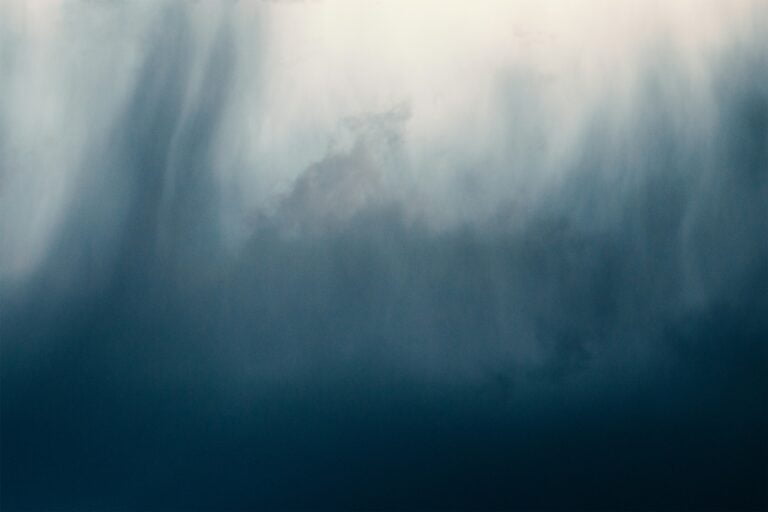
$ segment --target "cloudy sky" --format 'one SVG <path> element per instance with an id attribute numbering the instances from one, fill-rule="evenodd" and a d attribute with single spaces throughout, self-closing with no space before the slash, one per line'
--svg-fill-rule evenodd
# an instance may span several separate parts
<path id="1" fill-rule="evenodd" d="M 1 0 L 0 5 L 0 504 L 4 510 L 438 510 L 764 510 L 768 505 L 768 32 L 768 5 L 760 0 L 582 1 L 316 1 L 160 2 Z"/>

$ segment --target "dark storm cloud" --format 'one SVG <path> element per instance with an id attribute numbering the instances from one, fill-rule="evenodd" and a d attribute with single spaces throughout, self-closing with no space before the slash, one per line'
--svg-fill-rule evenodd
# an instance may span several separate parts
<path id="1" fill-rule="evenodd" d="M 334 148 L 300 174 L 275 208 L 254 218 L 247 242 L 232 255 L 222 239 L 213 152 L 239 57 L 226 22 L 215 32 L 208 52 L 196 53 L 190 24 L 181 11 L 169 10 L 150 34 L 133 89 L 109 130 L 95 137 L 84 160 L 77 205 L 69 209 L 45 258 L 32 275 L 2 292 L 0 500 L 6 510 L 75 509 L 237 510 L 257 508 L 438 509 L 762 509 L 766 504 L 768 245 L 768 93 L 764 51 L 758 43 L 738 46 L 717 65 L 713 87 L 718 123 L 711 138 L 675 132 L 669 112 L 680 112 L 648 84 L 649 101 L 627 140 L 611 138 L 613 125 L 598 113 L 565 180 L 522 212 L 513 197 L 489 218 L 440 228 L 414 215 L 383 170 L 400 163 L 407 108 L 352 119 L 350 147 Z"/>

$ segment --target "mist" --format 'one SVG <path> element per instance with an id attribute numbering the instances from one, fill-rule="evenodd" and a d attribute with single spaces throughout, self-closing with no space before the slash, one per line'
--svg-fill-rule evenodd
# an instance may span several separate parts
<path id="1" fill-rule="evenodd" d="M 0 4 L 0 498 L 3 510 L 488 509 L 533 510 L 764 510 L 768 504 L 768 154 L 768 7 L 761 2 L 594 2 L 233 2 L 229 3 L 7 2 Z"/>

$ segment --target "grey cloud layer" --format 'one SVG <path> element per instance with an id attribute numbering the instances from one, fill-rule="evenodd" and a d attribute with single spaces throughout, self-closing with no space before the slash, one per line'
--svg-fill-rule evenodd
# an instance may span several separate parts
<path id="1" fill-rule="evenodd" d="M 709 115 L 683 114 L 702 105 L 696 93 L 687 104 L 685 90 L 695 81 L 672 63 L 644 67 L 625 116 L 608 98 L 552 170 L 544 122 L 537 124 L 536 82 L 510 73 L 506 102 L 499 106 L 499 147 L 486 159 L 447 150 L 457 172 L 430 191 L 408 131 L 413 107 L 405 103 L 343 120 L 327 151 L 266 202 L 241 215 L 242 184 L 218 167 L 233 110 L 246 63 L 236 19 L 225 16 L 207 24 L 176 5 L 136 15 L 142 39 L 130 88 L 102 112 L 93 96 L 96 131 L 83 138 L 78 163 L 62 173 L 73 198 L 46 232 L 38 261 L 21 272 L 2 272 L 1 497 L 4 509 L 94 508 L 183 509 L 305 508 L 758 509 L 766 505 L 766 352 L 768 287 L 768 49 L 763 36 L 737 40 L 710 62 Z M 54 168 L 15 151 L 13 110 L 8 108 L 0 128 L 4 181 L 13 184 L 28 163 L 44 176 Z M 4 239 L 23 240 L 14 231 L 39 227 L 5 191 Z M 29 247 L 5 248 L 7 267 Z M 15 46 L 11 44 L 2 65 L 17 70 Z M 86 110 L 88 103 L 75 94 L 70 101 Z"/>

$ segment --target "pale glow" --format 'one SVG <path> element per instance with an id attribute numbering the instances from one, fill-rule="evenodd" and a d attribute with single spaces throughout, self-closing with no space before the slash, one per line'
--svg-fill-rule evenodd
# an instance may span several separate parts
<path id="1" fill-rule="evenodd" d="M 251 165 L 222 165 L 241 169 L 241 179 L 257 192 L 250 198 L 254 206 L 290 183 L 305 167 L 323 157 L 331 142 L 341 137 L 339 126 L 343 119 L 407 105 L 411 114 L 405 129 L 407 154 L 414 182 L 431 190 L 421 203 L 446 204 L 436 192 L 451 186 L 457 159 L 470 167 L 481 163 L 498 169 L 485 170 L 503 188 L 535 167 L 539 185 L 556 178 L 598 107 L 609 100 L 616 118 L 630 116 L 639 106 L 635 99 L 639 79 L 660 56 L 696 84 L 682 93 L 701 103 L 697 123 L 703 130 L 714 122 L 708 115 L 708 73 L 712 58 L 737 32 L 749 30 L 759 6 L 755 1 L 573 1 L 419 1 L 397 0 L 364 2 L 350 1 L 272 2 L 263 11 L 266 32 L 257 43 L 263 51 L 255 78 L 260 83 L 244 89 L 259 92 L 235 99 L 240 105 L 230 127 L 238 148 L 223 147 L 224 162 L 234 153 L 245 157 Z M 545 141 L 547 150 L 536 154 L 526 149 Z M 254 10 L 253 4 L 241 3 L 237 9 Z M 496 161 L 515 161 L 499 170 Z M 240 26 L 247 30 L 247 18 Z"/>
<path id="2" fill-rule="evenodd" d="M 409 113 L 402 126 L 397 169 L 381 169 L 408 208 L 438 225 L 485 215 L 510 196 L 548 187 L 566 172 L 596 111 L 608 111 L 616 126 L 613 143 L 620 145 L 642 105 L 637 89 L 650 68 L 665 66 L 678 77 L 663 93 L 688 104 L 675 119 L 679 130 L 705 134 L 717 123 L 710 87 L 712 63 L 727 45 L 765 28 L 766 3 L 759 0 L 626 0 L 558 1 L 382 0 L 238 2 L 228 4 L 144 2 L 79 2 L 33 0 L 0 4 L 1 120 L 7 126 L 0 217 L 27 219 L 25 227 L 3 221 L 2 274 L 25 273 L 43 255 L 58 222 L 73 203 L 83 163 L 124 105 L 147 52 L 147 41 L 163 32 L 168 6 L 184 6 L 170 15 L 183 17 L 191 35 L 187 49 L 194 62 L 185 93 L 194 104 L 197 83 L 207 71 L 207 52 L 219 27 L 232 33 L 235 71 L 223 121 L 216 136 L 215 172 L 227 188 L 237 191 L 223 205 L 230 227 L 279 199 L 308 167 L 334 151 L 344 151 L 356 138 L 345 123 L 348 119 L 400 109 Z M 469 181 L 479 185 L 477 199 L 466 205 L 461 183 Z"/>

